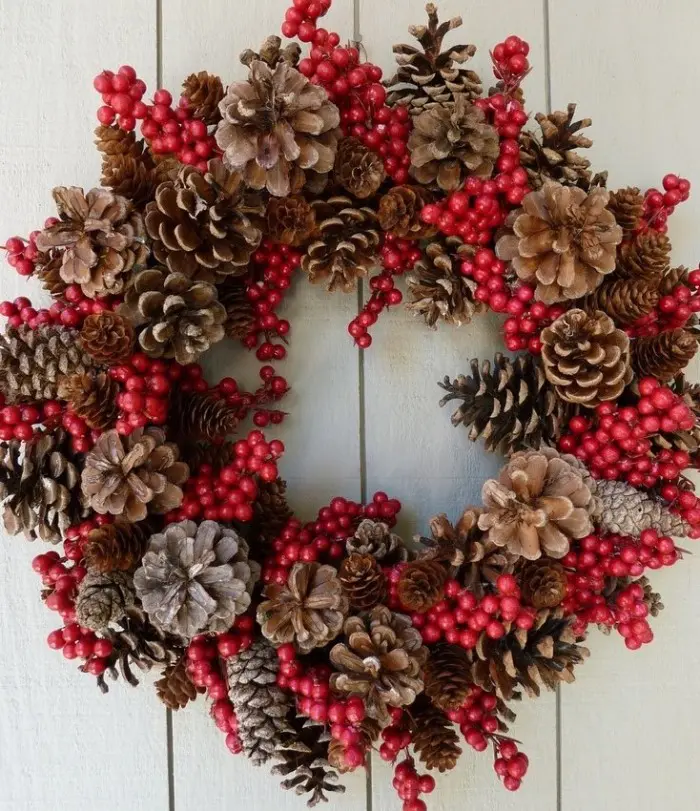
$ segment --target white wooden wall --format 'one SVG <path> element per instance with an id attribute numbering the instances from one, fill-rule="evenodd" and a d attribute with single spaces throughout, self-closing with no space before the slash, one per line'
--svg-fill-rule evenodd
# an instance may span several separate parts
<path id="1" fill-rule="evenodd" d="M 149 690 L 116 685 L 107 697 L 43 642 L 56 620 L 38 601 L 39 584 L 28 563 L 39 548 L 3 537 L 0 546 L 0 811 L 108 811 L 193 811 L 200 808 L 301 809 L 302 800 L 278 790 L 275 779 L 228 753 L 200 702 L 170 719 Z M 355 498 L 381 488 L 406 502 L 403 530 L 414 533 L 437 511 L 455 512 L 478 497 L 480 482 L 498 466 L 449 425 L 448 413 L 437 410 L 437 378 L 466 370 L 469 357 L 491 355 L 498 345 L 497 326 L 486 318 L 460 330 L 430 333 L 401 310 L 384 317 L 374 331 L 375 343 L 361 360 L 347 337 L 346 326 L 358 306 L 353 296 L 328 301 L 324 294 L 299 283 L 285 311 L 293 324 L 291 355 L 283 370 L 295 389 L 287 402 L 292 415 L 280 433 L 289 448 L 283 467 L 294 506 L 309 513 L 336 493 Z M 700 590 L 692 588 L 700 572 L 696 557 L 654 578 L 668 608 L 655 623 L 656 643 L 628 654 L 618 638 L 593 637 L 591 657 L 574 686 L 523 707 L 514 732 L 531 758 L 531 768 L 520 793 L 505 793 L 492 771 L 489 755 L 467 754 L 453 774 L 440 780 L 429 806 L 436 811 L 468 807 L 485 811 L 598 811 L 604 809 L 687 811 L 696 807 L 695 761 L 700 729 Z M 97 98 L 90 84 L 99 69 L 130 63 L 153 89 L 158 75 L 173 92 L 189 72 L 207 68 L 227 80 L 241 73 L 237 53 L 279 29 L 285 0 L 123 0 L 107 4 L 92 0 L 0 0 L 0 237 L 28 233 L 51 212 L 50 187 L 59 184 L 94 185 L 100 164 L 91 144 Z M 513 32 L 530 41 L 533 70 L 526 86 L 530 109 L 561 108 L 571 100 L 594 119 L 595 162 L 610 169 L 611 185 L 655 185 L 667 171 L 679 172 L 698 184 L 698 192 L 672 218 L 676 262 L 696 267 L 700 252 L 695 225 L 700 219 L 696 35 L 700 7 L 683 0 L 441 0 L 441 16 L 462 15 L 466 21 L 459 39 L 481 47 L 475 61 L 488 82 L 488 48 Z M 348 37 L 361 35 L 369 58 L 390 70 L 392 42 L 407 41 L 406 26 L 423 20 L 423 0 L 336 0 L 327 24 Z M 401 808 L 390 786 L 390 770 L 375 757 L 370 780 L 359 774 L 347 780 L 348 792 L 334 802 L 339 811 Z M 244 353 L 219 345 L 209 367 L 218 376 L 254 371 Z M 36 292 L 4 266 L 0 272 L 0 299 Z"/>

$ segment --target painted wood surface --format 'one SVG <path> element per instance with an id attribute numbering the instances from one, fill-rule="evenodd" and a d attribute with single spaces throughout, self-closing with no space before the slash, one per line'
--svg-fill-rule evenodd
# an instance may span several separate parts
<path id="1" fill-rule="evenodd" d="M 2 537 L 0 563 L 0 811 L 147 809 L 156 811 L 193 811 L 200 808 L 303 809 L 302 800 L 280 791 L 274 778 L 227 752 L 202 703 L 172 717 L 169 736 L 165 716 L 146 683 L 139 691 L 117 684 L 106 697 L 43 642 L 56 621 L 38 600 L 39 581 L 28 565 L 38 547 Z M 449 425 L 449 408 L 439 411 L 437 379 L 466 371 L 470 357 L 489 357 L 499 345 L 497 321 L 486 317 L 459 330 L 430 331 L 399 307 L 374 327 L 374 347 L 360 360 L 345 329 L 358 308 L 355 297 L 327 298 L 324 292 L 300 283 L 285 306 L 292 325 L 290 358 L 278 367 L 294 387 L 286 405 L 291 415 L 279 432 L 288 449 L 282 465 L 293 506 L 308 517 L 334 494 L 352 497 L 382 489 L 406 503 L 401 528 L 408 535 L 421 532 L 436 511 L 453 515 L 479 498 L 480 485 L 499 465 Z M 91 144 L 96 96 L 90 84 L 98 70 L 129 62 L 155 88 L 159 59 L 163 85 L 174 91 L 187 73 L 206 68 L 228 80 L 240 74 L 239 53 L 278 29 L 286 1 L 126 0 L 108 5 L 88 0 L 0 0 L 0 85 L 5 103 L 0 121 L 0 234 L 27 233 L 52 212 L 50 189 L 56 184 L 94 185 L 100 164 Z M 699 564 L 692 556 L 682 566 L 654 577 L 668 609 L 655 621 L 656 643 L 638 653 L 627 653 L 618 638 L 592 637 L 592 655 L 575 684 L 555 696 L 524 703 L 513 730 L 532 760 L 523 790 L 510 796 L 493 775 L 489 754 L 464 756 L 456 773 L 442 778 L 430 806 L 436 811 L 468 807 L 490 811 L 587 811 L 621 807 L 686 811 L 696 806 L 691 755 L 697 747 L 700 691 L 695 678 L 700 658 L 693 641 L 700 626 L 700 600 L 693 587 Z M 480 46 L 474 64 L 488 83 L 488 48 L 512 32 L 530 41 L 533 70 L 525 85 L 529 110 L 545 110 L 549 94 L 555 109 L 574 99 L 594 120 L 595 166 L 610 168 L 611 185 L 656 185 L 666 171 L 677 171 L 700 184 L 700 154 L 696 148 L 694 39 L 700 12 L 683 0 L 589 0 L 585 4 L 571 0 L 440 0 L 441 16 L 463 15 L 464 25 L 452 40 Z M 350 39 L 360 34 L 368 58 L 391 71 L 391 43 L 408 42 L 407 25 L 424 20 L 423 0 L 337 0 L 327 25 Z M 348 792 L 334 801 L 340 811 L 399 808 L 388 768 L 375 757 L 370 781 L 362 773 L 346 781 Z M 700 195 L 678 210 L 671 228 L 675 262 L 696 266 Z M 206 360 L 212 377 L 231 374 L 254 386 L 255 362 L 241 350 L 219 345 Z M 5 268 L 0 276 L 0 299 L 38 292 Z"/>

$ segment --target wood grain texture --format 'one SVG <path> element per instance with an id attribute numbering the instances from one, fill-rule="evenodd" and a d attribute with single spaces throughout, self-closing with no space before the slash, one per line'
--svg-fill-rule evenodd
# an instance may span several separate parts
<path id="1" fill-rule="evenodd" d="M 65 811 L 147 808 L 166 811 L 168 804 L 166 717 L 148 684 L 137 690 L 117 684 L 102 697 L 92 677 L 77 673 L 77 663 L 69 663 L 45 645 L 46 634 L 61 623 L 40 601 L 40 581 L 30 568 L 31 557 L 46 549 L 39 542 L 29 545 L 20 538 L 2 537 L 0 549 L 0 810 L 42 811 L 56 806 Z M 150 84 L 156 80 L 156 5 L 129 0 L 115 4 L 98 4 L 88 0 L 38 0 L 29 4 L 5 0 L 0 3 L 0 80 L 5 112 L 0 118 L 0 229 L 3 239 L 15 233 L 26 235 L 54 212 L 50 189 L 57 184 L 92 186 L 99 182 L 99 158 L 91 143 L 99 99 L 92 87 L 92 77 L 102 69 L 130 62 Z M 37 286 L 26 283 L 5 265 L 4 258 L 0 278 L 0 299 L 23 295 L 43 301 Z"/>
<path id="2" fill-rule="evenodd" d="M 468 372 L 471 357 L 490 358 L 502 345 L 499 319 L 483 316 L 460 328 L 441 326 L 433 332 L 401 307 L 382 315 L 373 331 L 374 341 L 364 358 L 367 483 L 368 493 L 380 488 L 405 503 L 400 526 L 405 538 L 427 530 L 428 518 L 443 511 L 455 519 L 466 505 L 479 503 L 482 482 L 499 469 L 502 460 L 484 452 L 482 445 L 469 443 L 466 430 L 451 427 L 449 405 L 440 411 L 438 381 L 444 376 Z M 491 754 L 466 751 L 451 774 L 437 777 L 438 787 L 428 802 L 434 811 L 455 808 L 458 803 L 481 809 L 521 809 L 525 811 L 553 811 L 556 807 L 556 713 L 554 695 L 524 703 L 512 731 L 531 759 L 531 767 L 521 790 L 514 796 L 505 791 L 493 771 Z M 543 110 L 545 101 L 544 29 L 541 0 L 509 0 L 495 4 L 486 0 L 466 4 L 450 1 L 438 3 L 440 20 L 461 14 L 465 24 L 450 35 L 449 44 L 473 43 L 479 49 L 472 63 L 487 87 L 493 82 L 488 50 L 513 32 L 530 42 L 532 71 L 524 86 L 530 109 Z M 380 65 L 388 78 L 393 70 L 392 43 L 414 43 L 407 31 L 409 24 L 425 22 L 424 0 L 387 0 L 379 5 L 371 0 L 360 0 L 360 30 L 368 59 Z M 375 809 L 397 805 L 389 768 L 375 757 L 372 784 Z"/>
<path id="3" fill-rule="evenodd" d="M 595 169 L 610 169 L 610 188 L 632 184 L 642 188 L 659 187 L 664 174 L 671 170 L 689 178 L 697 186 L 689 201 L 680 206 L 670 220 L 669 234 L 674 246 L 673 263 L 698 266 L 697 225 L 700 214 L 700 197 L 697 193 L 700 169 L 693 104 L 697 94 L 697 71 L 690 54 L 694 53 L 700 8 L 677 0 L 666 2 L 623 0 L 619 2 L 558 0 L 550 4 L 553 109 L 562 109 L 569 100 L 578 101 L 578 113 L 593 118 L 591 136 L 596 144 L 591 151 Z M 696 806 L 693 766 L 688 756 L 699 744 L 700 692 L 696 676 L 700 662 L 698 647 L 687 642 L 695 638 L 700 618 L 700 596 L 696 584 L 700 571 L 697 555 L 691 555 L 671 570 L 651 574 L 652 584 L 662 595 L 666 610 L 652 623 L 656 640 L 638 652 L 627 652 L 620 637 L 591 637 L 591 658 L 581 670 L 576 687 L 562 692 L 562 808 L 567 811 L 625 807 L 648 811 L 662 807 L 674 811 L 685 811 Z M 690 377 L 697 381 L 700 368 L 695 362 Z M 691 540 L 684 545 L 696 551 Z"/>

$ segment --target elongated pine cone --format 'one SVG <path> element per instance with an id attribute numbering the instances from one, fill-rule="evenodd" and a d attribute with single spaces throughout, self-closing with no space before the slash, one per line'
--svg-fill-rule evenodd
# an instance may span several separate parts
<path id="1" fill-rule="evenodd" d="M 619 279 L 615 278 L 604 282 L 592 293 L 583 299 L 580 304 L 581 309 L 589 313 L 600 311 L 604 312 L 614 321 L 617 326 L 629 326 L 638 320 L 647 315 L 655 308 L 662 294 L 655 283 L 641 280 Z"/>
<path id="2" fill-rule="evenodd" d="M 338 576 L 349 599 L 350 609 L 357 611 L 366 611 L 384 601 L 386 590 L 386 577 L 375 557 L 370 554 L 352 554 L 344 559 L 339 569 Z"/>
<path id="3" fill-rule="evenodd" d="M 347 192 L 359 199 L 365 199 L 371 197 L 377 192 L 385 178 L 384 162 L 380 155 L 366 147 L 360 140 L 352 136 L 347 136 L 340 140 L 335 160 L 334 173 L 335 181 Z"/>
<path id="4" fill-rule="evenodd" d="M 661 279 L 670 267 L 671 242 L 666 235 L 655 231 L 647 231 L 636 236 L 634 240 L 624 243 L 619 252 L 619 258 L 617 266 L 617 275 L 635 280 L 645 280 L 658 285 Z"/>
<path id="5" fill-rule="evenodd" d="M 417 754 L 420 761 L 430 770 L 435 769 L 442 773 L 454 768 L 462 751 L 458 744 L 459 738 L 452 723 L 443 711 L 419 697 L 417 704 L 412 710 L 412 745 Z"/>
<path id="6" fill-rule="evenodd" d="M 84 351 L 97 363 L 109 365 L 117 363 L 131 354 L 134 342 L 134 330 L 131 322 L 110 309 L 98 313 L 89 315 L 84 321 L 80 331 L 80 344 Z"/>
<path id="7" fill-rule="evenodd" d="M 198 691 L 188 675 L 186 668 L 186 661 L 184 657 L 179 663 L 165 668 L 162 677 L 155 682 L 156 692 L 159 698 L 168 709 L 176 711 L 185 707 L 191 701 L 196 699 Z"/>
<path id="8" fill-rule="evenodd" d="M 663 382 L 670 380 L 683 371 L 694 357 L 698 348 L 698 342 L 696 336 L 691 332 L 682 328 L 662 332 L 657 335 L 637 338 L 632 344 L 632 361 L 634 369 L 639 377 L 652 376 Z"/>
<path id="9" fill-rule="evenodd" d="M 608 206 L 609 210 L 613 213 L 617 222 L 625 233 L 631 234 L 635 232 L 638 226 L 644 211 L 644 198 L 639 189 L 635 187 L 626 187 L 610 193 L 610 198 Z"/>
<path id="10" fill-rule="evenodd" d="M 182 95 L 188 100 L 188 110 L 192 113 L 192 117 L 203 121 L 208 125 L 217 125 L 221 118 L 219 105 L 225 94 L 221 79 L 217 76 L 204 71 L 189 75 L 182 84 L 183 91 Z"/>
<path id="11" fill-rule="evenodd" d="M 444 588 L 447 577 L 447 571 L 444 565 L 436 561 L 430 560 L 418 560 L 406 564 L 401 570 L 398 585 L 398 595 L 402 605 L 411 611 L 423 613 L 429 610 L 439 602 L 444 597 Z"/>
<path id="12" fill-rule="evenodd" d="M 560 604 L 566 595 L 567 585 L 567 577 L 561 565 L 551 560 L 542 559 L 527 564 L 520 575 L 520 584 L 524 600 L 537 609 L 554 608 Z"/>
<path id="13" fill-rule="evenodd" d="M 314 232 L 316 227 L 316 212 L 301 195 L 293 195 L 287 197 L 270 199 L 267 208 L 267 217 L 268 235 L 271 240 L 293 246 L 300 246 L 307 242 Z"/>
<path id="14" fill-rule="evenodd" d="M 88 568 L 95 571 L 106 572 L 117 570 L 122 571 L 129 571 L 139 565 L 145 551 L 148 539 L 151 533 L 151 528 L 147 522 L 131 523 L 118 518 L 112 523 L 106 524 L 95 529 L 90 532 L 83 546 L 83 552 Z"/>
<path id="15" fill-rule="evenodd" d="M 65 400 L 76 415 L 85 421 L 88 427 L 94 430 L 105 431 L 114 426 L 120 411 L 117 401 L 120 390 L 119 384 L 108 373 L 100 372 L 95 375 L 86 374 L 70 376 L 62 380 L 58 392 L 60 399 Z"/>
<path id="16" fill-rule="evenodd" d="M 223 305 L 226 311 L 226 319 L 224 326 L 226 336 L 234 340 L 242 340 L 250 333 L 256 323 L 256 315 L 248 295 L 246 285 L 239 279 L 217 285 L 219 302 Z"/>
<path id="17" fill-rule="evenodd" d="M 596 510 L 594 517 L 597 528 L 602 532 L 637 537 L 646 529 L 655 529 L 659 534 L 683 537 L 688 534 L 688 527 L 680 516 L 672 512 L 659 500 L 654 496 L 638 490 L 625 482 L 600 480 L 594 482 L 594 491 Z"/>
<path id="18" fill-rule="evenodd" d="M 79 585 L 75 603 L 76 613 L 76 621 L 82 626 L 95 631 L 102 631 L 112 623 L 117 622 L 123 618 L 128 608 L 134 604 L 134 594 L 131 578 L 123 572 L 115 571 L 107 573 L 93 571 L 87 573 Z"/>
<path id="19" fill-rule="evenodd" d="M 175 392 L 172 397 L 168 419 L 171 436 L 175 438 L 186 437 L 190 440 L 205 440 L 211 442 L 219 441 L 234 432 L 240 421 L 238 410 L 223 399 L 210 392 Z"/>
<path id="20" fill-rule="evenodd" d="M 379 224 L 383 230 L 399 238 L 419 240 L 434 236 L 437 232 L 435 226 L 424 222 L 421 217 L 422 208 L 432 201 L 433 197 L 430 191 L 419 185 L 401 185 L 394 186 L 381 197 L 379 202 L 378 213 Z"/>
<path id="21" fill-rule="evenodd" d="M 287 486 L 285 481 L 279 478 L 271 482 L 258 482 L 258 496 L 255 503 L 256 518 L 255 522 L 257 534 L 263 545 L 268 545 L 278 536 L 293 515 L 286 498 L 286 492 Z"/>
<path id="22" fill-rule="evenodd" d="M 590 314 L 580 309 L 573 309 L 564 313 L 541 333 L 542 353 L 545 375 L 563 400 L 589 408 L 594 408 L 602 402 L 617 399 L 633 376 L 630 360 L 630 340 L 624 331 L 616 328 L 611 318 L 600 310 Z"/>
<path id="23" fill-rule="evenodd" d="M 466 651 L 458 645 L 444 644 L 432 649 L 425 667 L 425 694 L 437 708 L 445 712 L 459 709 L 463 704 L 472 685 L 469 675 L 469 661 Z"/>

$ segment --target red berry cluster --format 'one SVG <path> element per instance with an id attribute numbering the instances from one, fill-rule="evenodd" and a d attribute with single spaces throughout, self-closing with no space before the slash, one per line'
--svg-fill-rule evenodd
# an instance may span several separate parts
<path id="1" fill-rule="evenodd" d="M 255 430 L 250 432 L 247 438 L 237 441 L 234 445 L 235 459 L 217 472 L 210 464 L 203 464 L 185 483 L 183 501 L 179 508 L 166 514 L 166 522 L 171 523 L 186 520 L 211 520 L 223 522 L 250 522 L 254 514 L 253 506 L 258 494 L 258 478 L 266 482 L 274 481 L 278 476 L 277 461 L 284 451 L 284 444 L 278 440 L 266 441 L 262 432 Z"/>
<path id="2" fill-rule="evenodd" d="M 645 193 L 643 215 L 639 230 L 651 229 L 660 233 L 666 233 L 668 217 L 675 211 L 675 207 L 689 198 L 691 185 L 689 181 L 674 174 L 667 174 L 663 179 L 662 183 L 664 191 L 662 192 L 656 189 L 650 189 Z"/>
<path id="3" fill-rule="evenodd" d="M 383 271 L 370 279 L 369 286 L 372 293 L 360 312 L 348 325 L 348 331 L 359 348 L 366 349 L 371 345 L 372 339 L 368 329 L 375 324 L 383 310 L 401 303 L 403 297 L 401 291 L 396 288 L 393 277 L 404 273 L 412 268 L 422 255 L 420 250 L 413 241 L 401 239 L 386 233 L 380 249 L 380 255 Z"/>
<path id="4" fill-rule="evenodd" d="M 435 779 L 427 773 L 421 775 L 417 772 L 414 759 L 408 756 L 395 766 L 392 786 L 397 792 L 399 799 L 403 800 L 402 811 L 426 811 L 427 807 L 425 802 L 420 799 L 420 794 L 429 794 L 435 789 Z"/>
<path id="5" fill-rule="evenodd" d="M 529 53 L 529 44 L 517 36 L 511 35 L 502 42 L 497 44 L 491 53 L 494 76 L 503 83 L 506 92 L 512 92 L 520 83 L 530 68 L 527 57 Z"/>
<path id="6" fill-rule="evenodd" d="M 14 268 L 19 275 L 27 277 L 32 275 L 35 269 L 35 264 L 39 254 L 35 241 L 39 233 L 37 230 L 30 234 L 28 241 L 18 236 L 14 236 L 8 239 L 3 247 L 7 252 L 7 260 L 9 265 Z"/>
<path id="7" fill-rule="evenodd" d="M 119 68 L 116 74 L 112 71 L 104 70 L 93 79 L 93 87 L 102 95 L 104 106 L 100 107 L 97 113 L 98 119 L 102 125 L 109 126 L 116 122 L 123 131 L 131 131 L 135 128 L 137 119 L 145 119 L 148 113 L 148 107 L 142 100 L 147 88 L 145 82 L 138 78 L 135 69 L 130 66 L 126 65 Z"/>
<path id="8" fill-rule="evenodd" d="M 681 283 L 675 286 L 668 294 L 661 297 L 657 305 L 651 312 L 634 322 L 626 331 L 630 337 L 651 336 L 657 335 L 661 332 L 684 327 L 695 313 L 700 312 L 700 268 L 688 273 L 687 284 Z"/>
<path id="9" fill-rule="evenodd" d="M 37 310 L 26 297 L 19 297 L 13 300 L 0 303 L 0 315 L 8 318 L 8 326 L 16 328 L 26 323 L 32 329 L 47 325 L 58 325 L 74 328 L 79 327 L 88 315 L 110 309 L 115 305 L 111 299 L 91 299 L 85 298 L 77 285 L 70 285 L 63 294 L 66 300 L 62 299 L 56 301 L 48 308 L 41 308 Z M 78 295 L 74 295 L 77 289 Z"/>
<path id="10" fill-rule="evenodd" d="M 447 713 L 450 720 L 459 725 L 461 732 L 469 746 L 479 752 L 485 751 L 488 745 L 489 738 L 499 732 L 501 725 L 497 713 L 498 701 L 495 695 L 476 686 L 472 686 L 462 706 L 458 709 Z"/>
<path id="11" fill-rule="evenodd" d="M 522 604 L 520 591 L 515 578 L 511 575 L 501 575 L 496 582 L 497 593 L 485 595 L 480 599 L 470 590 L 461 586 L 457 580 L 447 580 L 444 599 L 426 613 L 411 613 L 412 624 L 419 630 L 425 644 L 432 645 L 444 639 L 449 643 L 459 645 L 467 650 L 475 649 L 483 632 L 492 640 L 504 638 L 511 623 L 521 629 L 531 629 L 534 624 L 536 611 Z M 390 573 L 390 581 L 397 579 L 395 573 L 400 573 L 400 565 Z"/>
<path id="12" fill-rule="evenodd" d="M 206 383 L 202 378 L 202 371 L 200 365 L 192 364 L 184 367 L 175 363 L 151 358 L 140 352 L 135 352 L 125 361 L 108 369 L 110 376 L 119 383 L 122 390 L 117 396 L 117 401 L 120 411 L 115 428 L 121 435 L 128 435 L 136 429 L 151 424 L 162 425 L 167 421 L 169 406 L 169 398 L 173 382 L 178 381 L 180 390 L 206 390 Z"/>
<path id="13" fill-rule="evenodd" d="M 364 84 L 353 93 L 353 100 L 350 107 L 341 111 L 341 125 L 346 133 L 358 138 L 367 147 L 382 157 L 386 174 L 398 185 L 407 183 L 409 179 L 410 155 L 408 148 L 408 140 L 412 127 L 410 113 L 404 105 L 397 105 L 390 108 L 384 104 L 386 93 L 384 87 L 371 77 L 381 77 L 381 68 L 366 63 L 356 69 L 364 78 Z"/>
<path id="14" fill-rule="evenodd" d="M 494 764 L 494 770 L 501 779 L 505 788 L 510 791 L 515 791 L 519 789 L 529 766 L 529 761 L 526 755 L 519 751 L 516 742 L 510 739 L 500 739 L 495 743 L 496 757 Z"/>
<path id="15" fill-rule="evenodd" d="M 254 408 L 253 422 L 257 428 L 264 428 L 271 424 L 276 425 L 282 423 L 286 413 L 276 409 L 263 408 L 264 404 L 278 401 L 284 397 L 289 390 L 289 386 L 285 378 L 275 374 L 274 367 L 266 365 L 261 368 L 259 373 L 263 383 L 254 393 L 246 392 L 240 389 L 236 381 L 232 378 L 223 378 L 213 390 L 218 392 L 229 406 L 237 410 L 239 420 L 244 420 L 250 410 Z"/>
<path id="16" fill-rule="evenodd" d="M 326 14 L 331 5 L 331 0 L 293 0 L 293 4 L 285 11 L 285 20 L 282 26 L 282 34 L 288 38 L 297 37 L 303 42 L 322 44 L 326 42 L 328 36 L 337 37 L 339 43 L 339 35 L 330 35 L 323 29 L 318 29 L 316 23 L 318 19 Z"/>
<path id="17" fill-rule="evenodd" d="M 14 439 L 22 441 L 29 441 L 36 433 L 34 426 L 52 423 L 62 412 L 62 406 L 56 401 L 44 401 L 33 404 L 29 403 L 4 405 L 4 395 L 0 395 L 0 440 L 7 441 Z"/>
<path id="18" fill-rule="evenodd" d="M 504 323 L 503 327 L 506 347 L 509 351 L 517 351 L 526 349 L 533 354 L 541 354 L 542 342 L 540 336 L 542 329 L 550 324 L 564 313 L 566 308 L 561 304 L 547 305 L 539 301 L 533 301 L 534 289 L 528 285 L 522 284 L 517 287 L 514 296 L 507 302 L 506 311 L 511 315 Z"/>

